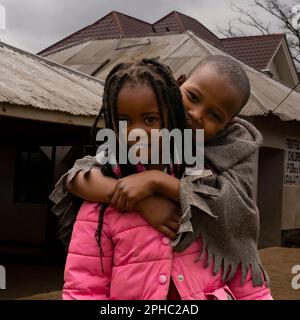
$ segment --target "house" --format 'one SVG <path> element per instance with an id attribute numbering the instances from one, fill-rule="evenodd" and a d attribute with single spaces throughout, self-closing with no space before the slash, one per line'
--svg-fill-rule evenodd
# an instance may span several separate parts
<path id="1" fill-rule="evenodd" d="M 0 164 L 0 254 L 2 258 L 7 254 L 30 255 L 46 257 L 56 241 L 56 223 L 54 215 L 50 213 L 49 193 L 60 175 L 69 167 L 78 156 L 82 156 L 85 151 L 83 147 L 89 147 L 89 133 L 93 118 L 99 111 L 101 104 L 100 96 L 103 90 L 103 85 L 101 81 L 47 60 L 39 56 L 33 55 L 0 42 Z"/>
<path id="2" fill-rule="evenodd" d="M 292 59 L 285 35 L 283 34 L 269 34 L 271 35 L 266 35 L 243 37 L 229 38 L 221 39 L 224 49 L 228 52 L 242 61 L 258 70 L 263 71 L 271 77 L 282 82 L 291 87 L 296 86 L 299 82 L 298 74 Z"/>

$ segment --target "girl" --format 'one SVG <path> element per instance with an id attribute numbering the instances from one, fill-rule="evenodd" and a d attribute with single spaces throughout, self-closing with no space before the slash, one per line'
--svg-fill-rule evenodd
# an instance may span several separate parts
<path id="1" fill-rule="evenodd" d="M 85 202 L 79 211 L 73 231 L 65 268 L 65 283 L 63 293 L 63 299 L 166 299 L 170 282 L 170 274 L 172 267 L 172 249 L 170 241 L 153 228 L 137 213 L 123 214 L 106 204 L 101 205 Z M 153 60 L 143 60 L 139 63 L 133 64 L 118 64 L 109 74 L 106 81 L 103 98 L 103 105 L 94 125 L 93 136 L 99 119 L 104 114 L 106 128 L 112 129 L 119 137 L 118 126 L 119 121 L 127 121 L 128 132 L 134 129 L 143 129 L 148 135 L 150 141 L 151 129 L 159 129 L 166 128 L 170 130 L 177 128 L 181 129 L 185 128 L 185 116 L 179 89 L 168 69 Z M 141 166 L 134 166 L 129 164 L 112 166 L 108 163 L 101 167 L 102 174 L 115 178 L 122 178 L 145 169 Z M 172 167 L 170 165 L 165 168 L 179 178 L 183 175 L 184 165 Z M 146 169 L 162 169 L 161 166 L 147 165 Z M 151 141 L 148 147 L 148 156 L 151 157 Z M 177 225 L 175 220 L 172 225 Z"/>

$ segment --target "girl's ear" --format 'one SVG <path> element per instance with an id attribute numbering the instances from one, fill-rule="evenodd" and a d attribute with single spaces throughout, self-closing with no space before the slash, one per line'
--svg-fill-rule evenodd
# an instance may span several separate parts
<path id="1" fill-rule="evenodd" d="M 185 74 L 182 75 L 181 74 L 177 80 L 177 83 L 180 87 L 186 80 L 187 79 Z"/>

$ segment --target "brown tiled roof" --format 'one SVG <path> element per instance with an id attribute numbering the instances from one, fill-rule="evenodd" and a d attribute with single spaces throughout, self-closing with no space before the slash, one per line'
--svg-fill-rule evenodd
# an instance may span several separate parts
<path id="1" fill-rule="evenodd" d="M 213 33 L 205 27 L 205 26 L 195 19 L 186 15 L 176 11 L 173 11 L 153 24 L 154 28 L 157 33 L 168 32 L 184 32 L 188 30 L 191 30 L 204 40 L 208 41 L 218 46 L 218 47 L 222 47 L 222 44 L 219 38 Z"/>
<path id="2" fill-rule="evenodd" d="M 272 57 L 277 47 L 284 37 L 284 34 L 273 34 L 271 35 L 264 35 L 243 37 L 227 38 L 221 39 L 224 49 L 230 54 L 242 61 L 258 70 L 262 70 L 266 68 Z"/>
<path id="3" fill-rule="evenodd" d="M 86 27 L 74 33 L 40 52 L 39 54 L 44 54 L 59 48 L 64 47 L 71 44 L 86 40 L 94 39 L 117 38 L 121 36 L 144 35 L 148 33 L 153 33 L 152 25 L 148 23 L 143 21 L 115 11 L 111 12 L 93 24 Z"/>
<path id="4" fill-rule="evenodd" d="M 181 33 L 190 30 L 206 41 L 210 42 L 220 48 L 225 50 L 230 54 L 236 57 L 247 64 L 259 70 L 263 69 L 266 67 L 284 35 L 282 34 L 266 35 L 243 37 L 220 39 L 203 25 L 195 19 L 177 11 L 173 11 L 153 24 L 148 23 L 130 16 L 114 11 L 108 14 L 93 24 L 86 27 L 76 32 L 42 51 L 38 54 L 45 54 L 56 49 L 61 48 L 74 43 L 91 40 L 100 39 L 137 36 L 144 36 L 148 34 L 155 33 L 159 34 L 168 32 L 172 33 L 177 32 Z"/>
<path id="5" fill-rule="evenodd" d="M 222 43 L 216 35 L 214 34 L 203 25 L 195 19 L 176 11 L 173 11 L 153 24 L 148 23 L 130 16 L 114 11 L 113 11 L 94 23 L 74 33 L 40 52 L 38 54 L 44 54 L 59 48 L 75 43 L 87 40 L 94 39 L 117 38 L 121 36 L 135 36 L 144 35 L 155 32 L 155 33 L 176 32 L 184 32 L 188 30 L 192 31 L 205 40 L 222 47 Z"/>

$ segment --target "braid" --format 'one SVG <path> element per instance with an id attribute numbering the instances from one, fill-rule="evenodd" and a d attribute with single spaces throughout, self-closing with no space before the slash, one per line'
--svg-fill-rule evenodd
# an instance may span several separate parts
<path id="1" fill-rule="evenodd" d="M 124 85 L 127 81 L 130 81 L 130 76 L 126 73 L 124 73 L 118 80 L 116 83 L 114 88 L 112 88 L 110 97 L 111 101 L 109 111 L 111 113 L 110 116 L 113 120 L 111 122 L 111 128 L 113 128 L 113 130 L 119 134 L 118 130 L 119 128 L 115 125 L 118 123 L 119 119 L 118 120 L 117 100 L 118 94 Z M 130 164 L 126 164 L 128 165 L 119 165 L 121 172 L 121 176 L 124 177 L 134 173 L 136 173 L 136 167 Z M 116 152 L 116 159 L 119 159 L 119 141 L 117 141 Z"/>
<path id="2" fill-rule="evenodd" d="M 159 85 L 159 81 L 155 80 L 154 76 L 149 72 L 145 72 L 147 71 L 143 72 L 142 77 L 143 80 L 147 80 L 152 88 L 154 92 L 156 97 L 160 115 L 161 119 L 161 128 L 165 128 L 164 114 L 163 110 L 162 101 L 163 100 L 162 95 L 160 91 Z"/>
<path id="3" fill-rule="evenodd" d="M 109 126 L 111 125 L 106 122 L 109 121 L 107 112 L 108 108 L 108 101 L 107 92 L 109 91 L 110 85 L 115 79 L 116 75 L 116 73 L 120 71 L 121 70 L 125 70 L 130 64 L 120 63 L 115 66 L 110 72 L 107 77 L 104 89 L 102 104 L 102 107 L 99 112 L 95 120 L 91 129 L 90 135 L 92 144 L 95 148 L 96 146 L 96 132 L 98 123 L 102 116 L 104 115 L 105 121 L 105 126 L 107 127 L 111 127 Z"/>
<path id="4" fill-rule="evenodd" d="M 104 274 L 104 270 L 102 258 L 104 255 L 102 247 L 101 238 L 101 233 L 104 221 L 104 215 L 105 211 L 109 205 L 110 204 L 102 204 L 100 210 L 98 220 L 98 224 L 97 229 L 95 233 L 95 237 L 98 245 L 100 249 L 100 258 L 102 271 Z M 103 175 L 112 177 L 116 179 L 117 179 L 117 177 L 112 169 L 111 165 L 110 164 L 106 164 L 100 168 Z"/>

